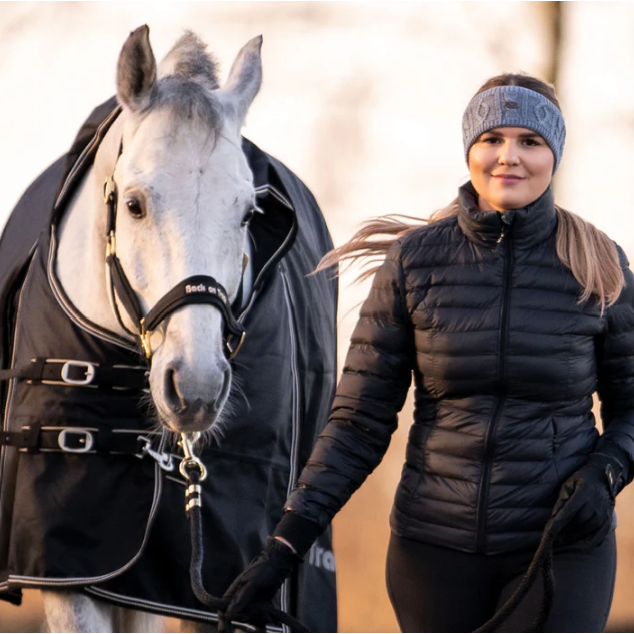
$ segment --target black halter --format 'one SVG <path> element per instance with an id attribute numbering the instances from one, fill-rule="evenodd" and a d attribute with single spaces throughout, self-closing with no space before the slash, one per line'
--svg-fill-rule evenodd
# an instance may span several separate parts
<path id="1" fill-rule="evenodd" d="M 211 304 L 219 309 L 223 317 L 225 336 L 225 353 L 229 360 L 233 359 L 241 347 L 246 334 L 244 328 L 238 323 L 233 314 L 227 293 L 223 286 L 212 277 L 205 275 L 194 275 L 180 282 L 164 295 L 150 311 L 144 315 L 137 296 L 132 288 L 128 279 L 116 254 L 116 236 L 117 190 L 113 175 L 104 184 L 104 198 L 107 208 L 107 240 L 106 261 L 109 267 L 113 301 L 119 322 L 125 328 L 117 309 L 116 298 L 118 296 L 132 321 L 138 325 L 136 333 L 139 337 L 147 358 L 151 358 L 152 353 L 150 337 L 153 330 L 170 314 L 181 307 L 190 304 Z M 230 341 L 233 336 L 238 340 L 232 348 Z"/>

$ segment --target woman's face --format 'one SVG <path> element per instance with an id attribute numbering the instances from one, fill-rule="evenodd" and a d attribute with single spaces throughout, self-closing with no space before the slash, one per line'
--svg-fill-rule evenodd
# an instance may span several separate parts
<path id="1" fill-rule="evenodd" d="M 479 196 L 478 204 L 480 211 L 490 210 L 503 211 L 525 207 L 541 196 L 551 182 L 554 166 L 554 154 L 543 138 L 535 132 L 526 128 L 516 127 L 502 127 L 490 130 L 482 134 L 469 150 L 468 162 L 472 183 Z"/>

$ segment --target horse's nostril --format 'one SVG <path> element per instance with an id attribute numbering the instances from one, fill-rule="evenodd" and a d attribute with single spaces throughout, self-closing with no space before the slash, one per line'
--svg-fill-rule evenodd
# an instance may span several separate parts
<path id="1" fill-rule="evenodd" d="M 231 369 L 223 369 L 218 381 L 207 380 L 203 382 L 195 381 L 196 377 L 188 377 L 187 371 L 176 365 L 170 364 L 163 372 L 163 391 L 162 400 L 172 414 L 179 418 L 182 425 L 195 424 L 209 417 L 215 418 L 225 402 L 231 383 Z M 190 423 L 186 422 L 191 419 Z"/>
<path id="2" fill-rule="evenodd" d="M 165 371 L 165 383 L 164 387 L 165 397 L 171 409 L 176 412 L 182 411 L 185 407 L 183 400 L 177 389 L 175 379 L 176 374 L 174 369 L 171 368 Z"/>

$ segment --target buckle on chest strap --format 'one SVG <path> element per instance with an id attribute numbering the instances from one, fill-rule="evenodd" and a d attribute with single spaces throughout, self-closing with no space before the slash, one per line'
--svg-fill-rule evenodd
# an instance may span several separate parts
<path id="1" fill-rule="evenodd" d="M 92 363 L 83 361 L 68 360 L 63 364 L 61 371 L 61 377 L 64 382 L 68 384 L 82 386 L 89 385 L 93 380 L 95 376 L 96 370 L 95 366 Z M 71 378 L 70 373 L 72 367 L 85 368 L 85 375 L 82 379 Z"/>
<path id="2" fill-rule="evenodd" d="M 58 440 L 58 445 L 63 451 L 73 453 L 87 453 L 92 449 L 95 443 L 95 438 L 90 430 L 78 428 L 66 428 L 59 433 Z M 72 446 L 69 445 L 70 442 Z"/>

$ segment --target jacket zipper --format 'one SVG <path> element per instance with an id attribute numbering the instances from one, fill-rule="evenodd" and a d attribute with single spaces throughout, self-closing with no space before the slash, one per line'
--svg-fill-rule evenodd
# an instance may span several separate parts
<path id="1" fill-rule="evenodd" d="M 291 450 L 291 460 L 289 480 L 287 490 L 287 497 L 289 496 L 296 482 L 299 463 L 299 435 L 300 413 L 300 393 L 297 348 L 297 340 L 290 288 L 284 266 L 280 264 L 280 270 L 283 282 L 286 303 L 288 311 L 291 348 L 292 399 L 292 427 Z M 287 579 L 282 586 L 281 599 L 281 609 L 288 613 L 291 607 L 291 582 Z M 287 631 L 286 626 L 283 631 Z"/>
<path id="2" fill-rule="evenodd" d="M 509 309 L 511 289 L 512 245 L 509 237 L 507 237 L 504 246 L 503 298 L 500 307 L 500 321 L 497 402 L 485 437 L 483 473 L 480 488 L 477 515 L 477 552 L 485 552 L 486 513 L 490 484 L 491 470 L 493 459 L 493 444 L 496 426 L 499 420 L 506 395 L 505 381 L 506 377 L 506 351 L 508 332 Z M 501 244 L 505 236 L 504 226 L 496 243 Z"/>

